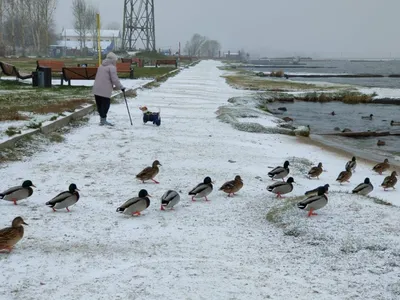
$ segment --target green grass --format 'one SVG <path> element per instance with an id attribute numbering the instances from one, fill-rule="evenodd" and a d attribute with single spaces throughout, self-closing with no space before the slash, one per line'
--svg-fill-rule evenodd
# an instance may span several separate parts
<path id="1" fill-rule="evenodd" d="M 238 74 L 236 75 L 228 75 L 222 76 L 226 79 L 227 83 L 236 88 L 260 91 L 282 91 L 309 90 L 313 90 L 318 89 L 316 85 L 304 83 L 284 81 L 285 80 L 272 80 L 244 74 Z"/>
<path id="2" fill-rule="evenodd" d="M 137 78 L 155 78 L 159 76 L 161 76 L 175 69 L 175 67 L 157 67 L 159 68 L 151 67 L 145 67 L 143 68 L 135 68 L 134 71 L 134 77 Z M 123 78 L 121 74 L 120 78 Z"/>

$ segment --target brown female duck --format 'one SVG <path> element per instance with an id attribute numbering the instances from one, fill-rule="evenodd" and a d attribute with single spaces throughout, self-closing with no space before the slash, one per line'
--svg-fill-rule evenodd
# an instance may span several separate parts
<path id="1" fill-rule="evenodd" d="M 397 173 L 396 171 L 393 171 L 390 176 L 388 176 L 386 177 L 381 185 L 384 189 L 386 192 L 386 189 L 391 188 L 395 189 L 394 185 L 395 186 L 397 182 L 397 177 L 396 179 Z"/>
<path id="2" fill-rule="evenodd" d="M 234 180 L 229 181 L 224 183 L 220 188 L 219 190 L 221 190 L 228 194 L 228 197 L 235 195 L 235 193 L 239 191 L 243 186 L 243 182 L 240 176 L 238 175 L 236 175 L 234 179 Z"/>
<path id="3" fill-rule="evenodd" d="M 339 175 L 336 180 L 337 181 L 341 184 L 340 185 L 344 182 L 349 182 L 350 177 L 351 179 L 352 173 L 350 167 L 347 167 L 345 171 L 342 171 Z"/>
<path id="4" fill-rule="evenodd" d="M 161 166 L 160 162 L 157 160 L 155 160 L 152 164 L 152 166 L 151 167 L 147 167 L 141 171 L 141 172 L 136 175 L 136 178 L 140 180 L 144 183 L 144 181 L 149 180 L 151 180 L 157 184 L 159 183 L 158 181 L 154 180 L 154 177 L 159 173 L 159 169 L 158 166 Z"/>
<path id="5" fill-rule="evenodd" d="M 384 162 L 376 164 L 373 168 L 372 170 L 380 174 L 381 176 L 383 172 L 384 172 L 390 168 L 390 165 L 388 159 L 385 159 Z"/>
<path id="6" fill-rule="evenodd" d="M 308 173 L 308 177 L 311 178 L 309 179 L 317 177 L 319 180 L 319 175 L 323 172 L 322 165 L 321 161 L 318 165 L 319 166 L 315 166 L 310 169 Z"/>
<path id="7" fill-rule="evenodd" d="M 15 244 L 19 242 L 22 238 L 24 234 L 24 227 L 21 225 L 27 225 L 21 217 L 16 217 L 12 222 L 12 226 L 0 230 L 0 251 L 3 250 L 8 250 L 10 253 Z"/>

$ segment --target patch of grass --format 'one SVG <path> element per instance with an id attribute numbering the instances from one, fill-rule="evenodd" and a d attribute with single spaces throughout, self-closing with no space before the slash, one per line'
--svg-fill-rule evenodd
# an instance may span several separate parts
<path id="1" fill-rule="evenodd" d="M 280 71 L 273 71 L 270 73 L 270 77 L 276 77 L 280 78 L 284 76 L 284 71 L 282 70 L 278 70 Z"/>
<path id="2" fill-rule="evenodd" d="M 50 121 L 54 121 L 57 120 L 58 116 L 54 116 L 50 118 Z"/>
<path id="3" fill-rule="evenodd" d="M 32 122 L 28 124 L 27 127 L 27 128 L 32 129 L 38 129 L 42 127 L 42 122 Z"/>
<path id="4" fill-rule="evenodd" d="M 10 120 L 19 121 L 27 120 L 30 119 L 26 116 L 19 113 L 18 111 L 7 109 L 2 108 L 0 111 L 0 121 L 6 121 Z"/>
<path id="5" fill-rule="evenodd" d="M 322 103 L 327 102 L 338 101 L 349 104 L 368 103 L 372 101 L 372 96 L 370 95 L 362 94 L 358 92 L 346 91 L 335 93 L 316 93 L 316 92 L 303 96 L 295 97 L 296 100 L 311 102 L 318 102 Z"/>
<path id="6" fill-rule="evenodd" d="M 252 90 L 263 91 L 287 91 L 306 90 L 310 90 L 317 89 L 316 85 L 304 83 L 295 82 L 280 80 L 275 80 L 257 77 L 258 76 L 232 75 L 222 76 L 226 79 L 227 83 L 236 88 Z"/>
<path id="7" fill-rule="evenodd" d="M 21 134 L 21 130 L 19 130 L 15 127 L 8 127 L 6 131 L 4 132 L 10 137 L 17 134 Z"/>
<path id="8" fill-rule="evenodd" d="M 50 134 L 49 137 L 50 142 L 59 143 L 63 142 L 65 140 L 64 136 L 63 136 L 60 134 L 56 132 L 54 132 Z"/>
<path id="9" fill-rule="evenodd" d="M 156 78 L 160 76 L 164 75 L 171 71 L 175 69 L 173 66 L 173 68 L 169 67 L 157 67 L 159 68 L 151 67 L 145 67 L 141 68 L 135 68 L 134 71 L 134 77 L 137 78 Z"/>

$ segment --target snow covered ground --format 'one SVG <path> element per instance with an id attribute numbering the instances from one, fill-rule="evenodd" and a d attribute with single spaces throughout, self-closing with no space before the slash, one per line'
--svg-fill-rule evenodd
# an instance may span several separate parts
<path id="1" fill-rule="evenodd" d="M 0 169 L 2 190 L 30 178 L 37 187 L 32 197 L 15 206 L 8 202 L 0 202 L 0 226 L 8 226 L 13 218 L 19 215 L 27 221 L 25 236 L 11 254 L 0 254 L 0 296 L 2 300 L 17 299 L 240 299 L 400 299 L 399 195 L 397 190 L 384 192 L 379 186 L 384 177 L 372 173 L 370 165 L 360 162 L 350 182 L 340 186 L 334 181 L 349 158 L 329 153 L 318 147 L 298 143 L 295 137 L 238 131 L 229 124 L 220 122 L 215 113 L 220 106 L 235 105 L 226 102 L 230 97 L 248 95 L 248 91 L 234 90 L 225 83 L 217 62 L 204 61 L 169 79 L 158 88 L 139 91 L 138 96 L 129 101 L 134 123 L 131 127 L 124 103 L 112 105 L 108 118 L 117 124 L 114 128 L 98 127 L 98 116 L 91 117 L 88 125 L 73 130 L 64 143 L 54 145 L 22 162 L 10 163 Z M 326 183 L 331 185 L 328 205 L 312 218 L 306 218 L 305 213 L 294 206 L 292 197 L 301 196 L 307 190 Z M 270 168 L 282 164 L 286 159 L 290 161 L 291 174 L 296 182 L 293 193 L 283 200 L 278 200 L 265 189 L 272 181 L 266 176 Z M 81 190 L 81 200 L 71 210 L 54 212 L 43 204 L 74 181 Z M 140 188 L 146 188 L 153 197 L 150 207 L 139 217 L 127 217 L 116 212 L 116 208 L 130 197 L 136 196 Z M 216 182 L 209 202 L 191 202 L 187 192 L 209 175 Z M 373 198 L 354 197 L 345 193 L 362 181 L 368 175 L 376 188 L 371 195 L 396 204 L 389 206 L 375 203 Z M 156 158 L 161 162 L 159 184 L 138 182 L 134 176 Z M 174 211 L 160 211 L 160 197 L 168 189 L 177 189 L 182 199 Z M 237 173 L 244 179 L 244 187 L 234 199 L 217 190 L 226 181 L 232 179 Z M 162 126 L 142 125 L 139 105 L 146 105 L 151 110 L 161 109 Z M 305 178 L 309 167 L 321 161 L 326 170 L 317 181 Z M 275 122 L 260 121 L 266 126 Z"/>

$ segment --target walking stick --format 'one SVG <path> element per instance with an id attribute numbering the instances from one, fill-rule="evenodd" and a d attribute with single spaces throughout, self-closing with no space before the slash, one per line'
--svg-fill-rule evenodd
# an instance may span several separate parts
<path id="1" fill-rule="evenodd" d="M 129 109 L 129 108 L 126 97 L 125 92 L 125 90 L 121 91 L 123 92 L 124 97 L 128 113 L 130 120 L 131 125 L 133 125 L 131 115 Z"/>

